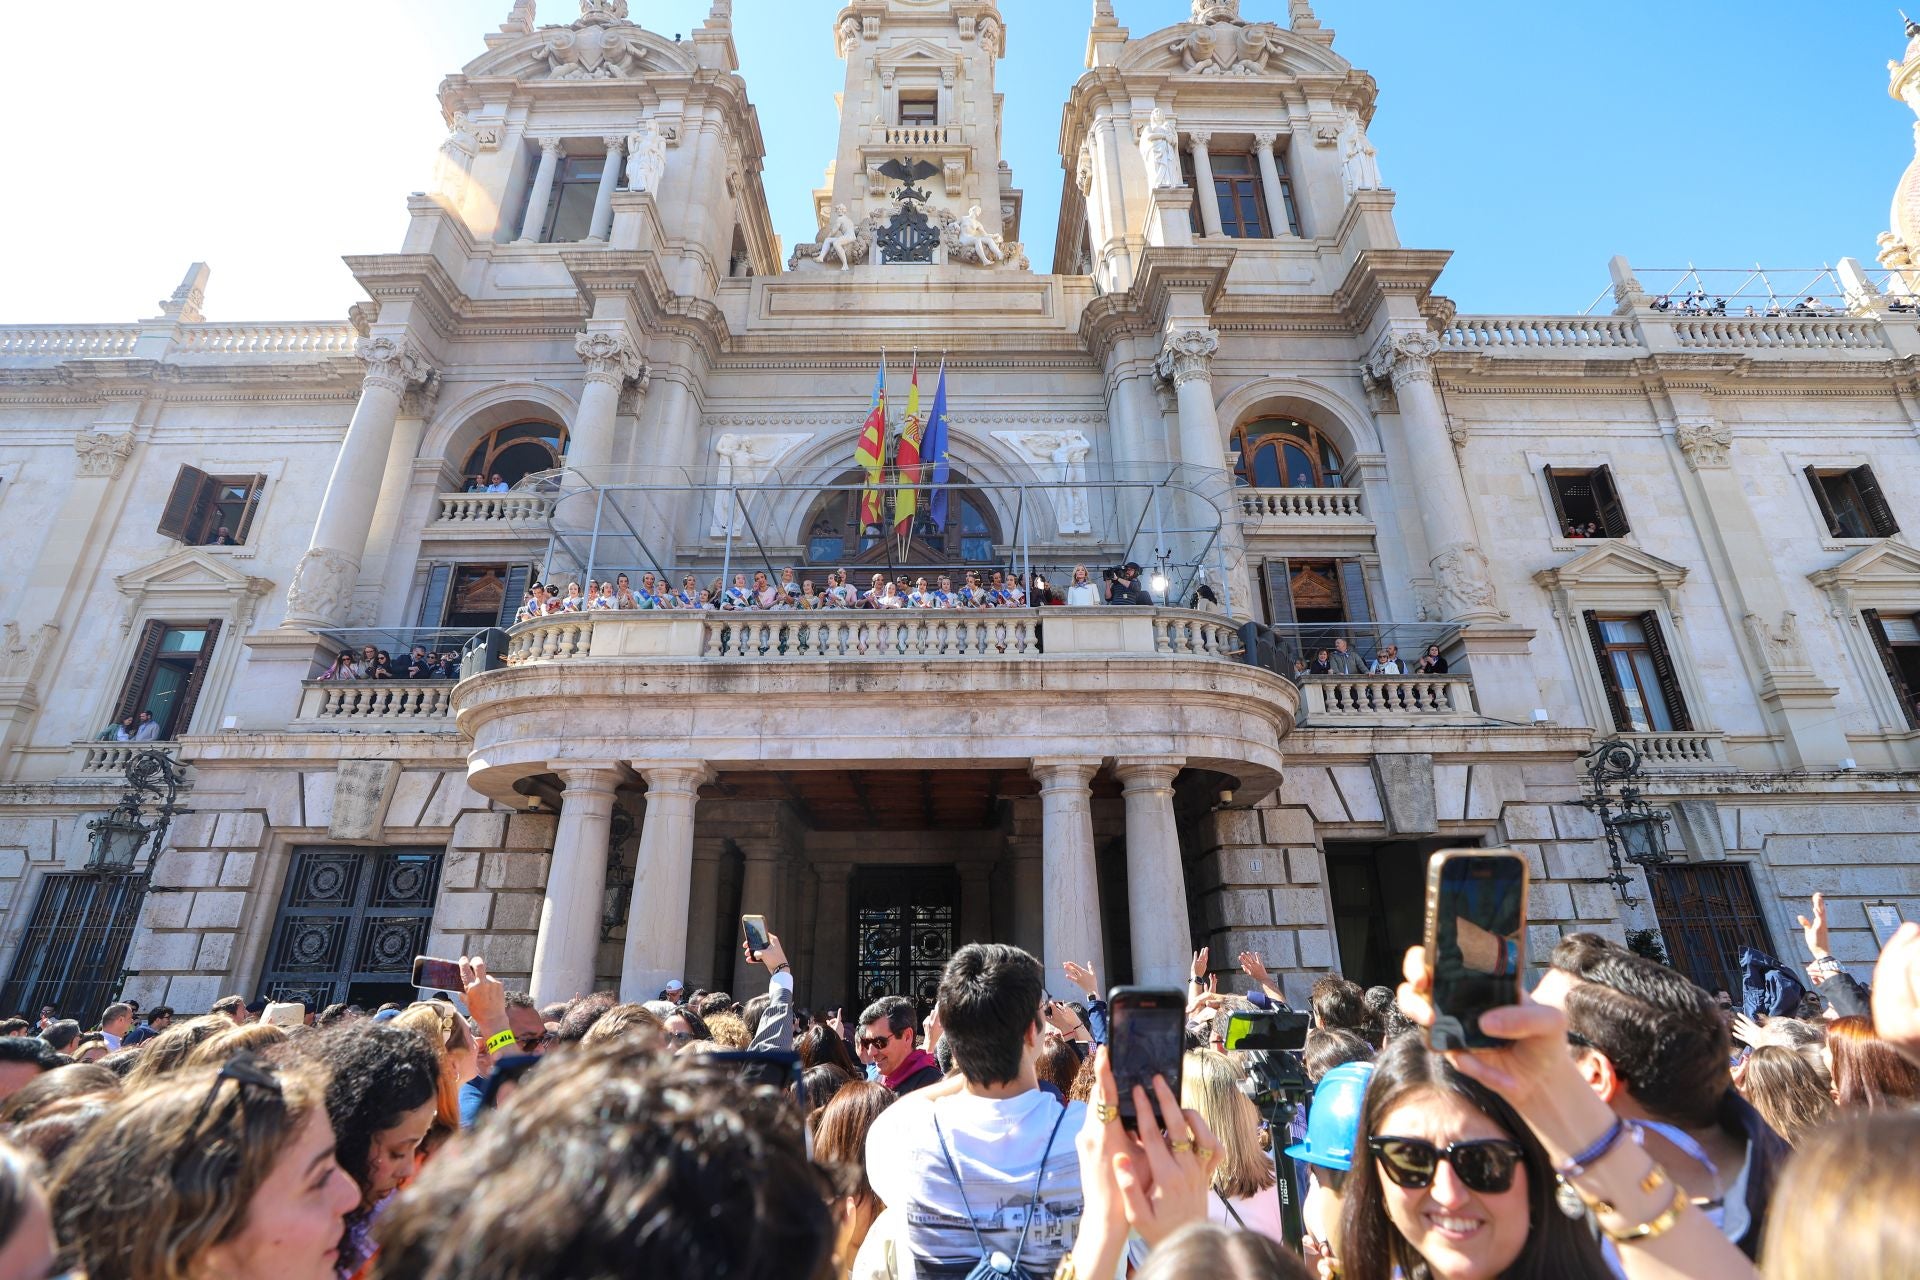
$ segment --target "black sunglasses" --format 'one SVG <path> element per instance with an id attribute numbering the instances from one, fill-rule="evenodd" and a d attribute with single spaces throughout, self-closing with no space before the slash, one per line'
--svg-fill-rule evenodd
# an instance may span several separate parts
<path id="1" fill-rule="evenodd" d="M 231 1080 L 238 1086 L 234 1097 L 244 1103 L 247 1088 L 257 1088 L 278 1098 L 283 1093 L 277 1077 L 249 1051 L 241 1051 L 226 1063 L 215 1077 L 195 1117 L 194 1128 L 205 1120 L 213 1107 L 223 1084 Z"/>
<path id="2" fill-rule="evenodd" d="M 1505 1138 L 1459 1142 L 1443 1148 L 1419 1139 L 1379 1136 L 1368 1139 L 1368 1145 L 1382 1173 L 1399 1188 L 1424 1189 L 1432 1185 L 1441 1160 L 1450 1163 L 1461 1183 L 1474 1192 L 1496 1194 L 1510 1190 L 1524 1152 L 1519 1144 Z"/>

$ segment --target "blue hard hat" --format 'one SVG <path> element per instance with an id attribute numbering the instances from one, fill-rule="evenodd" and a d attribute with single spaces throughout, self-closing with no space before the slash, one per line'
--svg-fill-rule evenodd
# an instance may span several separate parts
<path id="1" fill-rule="evenodd" d="M 1342 1171 L 1350 1169 L 1358 1137 L 1366 1089 L 1376 1067 L 1371 1062 L 1352 1062 L 1335 1067 L 1322 1078 L 1314 1092 L 1308 1118 L 1306 1141 L 1286 1147 L 1285 1155 L 1312 1165 Z"/>

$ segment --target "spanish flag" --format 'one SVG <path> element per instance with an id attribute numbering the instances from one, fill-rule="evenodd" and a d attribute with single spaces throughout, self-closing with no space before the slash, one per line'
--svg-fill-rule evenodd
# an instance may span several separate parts
<path id="1" fill-rule="evenodd" d="M 895 534 L 903 546 L 911 535 L 912 524 L 917 511 L 917 489 L 905 486 L 919 485 L 921 473 L 921 445 L 924 432 L 919 413 L 920 396 L 917 378 L 917 353 L 914 362 L 907 411 L 895 448 L 894 461 L 896 483 L 902 487 L 895 491 Z"/>
<path id="2" fill-rule="evenodd" d="M 869 415 L 856 447 L 856 462 L 865 473 L 866 481 L 861 503 L 861 533 L 881 522 L 881 491 L 879 487 L 885 458 L 887 430 L 886 421 L 886 380 L 884 352 L 876 378 Z"/>

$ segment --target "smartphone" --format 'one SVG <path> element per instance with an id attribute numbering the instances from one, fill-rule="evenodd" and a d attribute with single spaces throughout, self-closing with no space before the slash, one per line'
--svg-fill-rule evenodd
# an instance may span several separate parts
<path id="1" fill-rule="evenodd" d="M 1510 849 L 1456 849 L 1437 852 L 1429 862 L 1426 904 L 1425 946 L 1432 977 L 1431 1001 L 1435 1016 L 1427 1038 L 1434 1050 L 1489 1048 L 1506 1043 L 1481 1031 L 1480 1018 L 1487 1010 L 1519 1003 L 1525 964 L 1525 928 L 1527 919 L 1528 865 L 1523 855 Z"/>
<path id="2" fill-rule="evenodd" d="M 751 914 L 741 916 L 746 945 L 755 958 L 765 951 L 769 944 L 769 937 L 764 916 Z"/>
<path id="3" fill-rule="evenodd" d="M 1162 1077 L 1177 1100 L 1180 1095 L 1186 1013 L 1186 994 L 1178 990 L 1127 986 L 1114 988 L 1109 995 L 1109 1053 L 1119 1095 L 1119 1115 L 1126 1128 L 1137 1131 L 1138 1121 L 1132 1090 L 1136 1084 L 1144 1089 L 1159 1122 L 1158 1105 L 1151 1086 L 1155 1075 Z"/>
<path id="4" fill-rule="evenodd" d="M 1263 1012 L 1234 1012 L 1229 1014 L 1224 1040 L 1226 1050 L 1255 1050 L 1273 1052 L 1298 1052 L 1304 1050 L 1311 1019 L 1309 1015 L 1288 1010 L 1276 1010 Z"/>
<path id="5" fill-rule="evenodd" d="M 465 989 L 457 961 L 421 956 L 415 956 L 412 968 L 412 985 L 418 988 L 457 993 Z"/>

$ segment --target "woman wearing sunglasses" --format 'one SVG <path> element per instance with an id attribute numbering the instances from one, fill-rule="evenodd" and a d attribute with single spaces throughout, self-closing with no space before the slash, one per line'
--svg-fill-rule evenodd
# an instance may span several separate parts
<path id="1" fill-rule="evenodd" d="M 1457 1073 L 1444 1056 L 1429 1051 L 1420 1035 L 1399 1038 L 1381 1054 L 1366 1097 L 1355 1158 L 1346 1186 L 1338 1271 L 1349 1280 L 1385 1280 L 1397 1274 L 1417 1280 L 1606 1280 L 1611 1274 L 1585 1224 L 1566 1217 L 1554 1204 L 1555 1174 L 1545 1151 L 1510 1107 L 1485 1087 Z"/>

